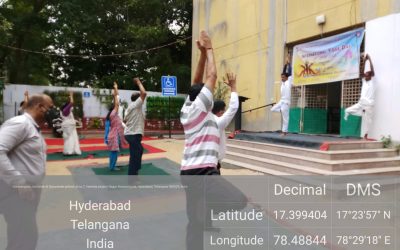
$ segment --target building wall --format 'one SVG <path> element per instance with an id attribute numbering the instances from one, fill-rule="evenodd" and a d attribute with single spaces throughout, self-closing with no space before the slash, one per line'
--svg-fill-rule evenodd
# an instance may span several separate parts
<path id="1" fill-rule="evenodd" d="M 290 43 L 320 35 L 321 33 L 325 33 L 335 31 L 364 23 L 370 20 L 390 14 L 400 12 L 400 0 L 300 0 L 287 0 L 287 43 Z M 316 24 L 315 17 L 324 13 L 326 21 L 322 28 Z"/>
<path id="2" fill-rule="evenodd" d="M 373 61 L 374 69 L 376 74 L 374 78 L 376 85 L 375 101 L 373 122 L 370 133 L 372 138 L 380 139 L 383 136 L 389 136 L 398 143 L 400 142 L 400 82 L 398 64 L 400 60 L 400 13 L 383 17 L 367 22 L 366 27 L 366 51 L 370 54 Z"/>
<path id="3" fill-rule="evenodd" d="M 194 5 L 193 16 L 193 37 L 192 74 L 196 67 L 199 54 L 195 45 L 199 32 L 204 29 L 210 33 L 213 43 L 217 64 L 219 82 L 225 71 L 230 70 L 238 74 L 238 87 L 239 95 L 251 98 L 243 104 L 243 110 L 252 109 L 279 100 L 280 84 L 280 74 L 286 52 L 286 44 L 300 43 L 304 40 L 316 39 L 320 36 L 332 32 L 338 32 L 356 25 L 362 25 L 368 21 L 394 13 L 400 12 L 400 0 L 193 0 Z M 280 128 L 280 114 L 272 113 L 266 108 L 242 115 L 242 128 L 250 131 L 275 130 Z M 326 17 L 326 22 L 322 27 L 316 25 L 315 17 L 323 13 Z"/>
<path id="4" fill-rule="evenodd" d="M 5 86 L 3 98 L 4 120 L 14 117 L 19 107 L 20 102 L 24 100 L 24 92 L 28 91 L 30 95 L 36 94 L 40 94 L 47 90 L 47 91 L 51 92 L 64 91 L 68 91 L 81 92 L 83 100 L 83 106 L 84 116 L 88 118 L 93 117 L 105 117 L 108 112 L 106 105 L 102 104 L 99 99 L 99 98 L 93 95 L 93 89 L 86 88 L 70 87 L 71 88 L 48 86 L 20 85 L 10 84 Z M 139 91 L 123 90 L 119 90 L 119 95 L 121 100 L 130 103 L 130 98 L 133 92 L 137 92 Z M 162 94 L 158 92 L 147 92 L 147 96 L 162 96 Z M 83 97 L 83 92 L 90 92 L 90 97 Z M 145 101 L 143 108 L 144 112 L 146 109 L 146 103 Z M 104 89 L 100 89 L 101 93 L 106 93 Z M 176 96 L 185 97 L 185 95 L 179 94 Z"/>
<path id="5" fill-rule="evenodd" d="M 243 111 L 259 107 L 272 102 L 276 98 L 274 88 L 275 77 L 281 69 L 283 50 L 283 30 L 275 27 L 283 27 L 283 1 L 247 0 L 232 1 L 228 0 L 194 0 L 193 22 L 192 76 L 195 70 L 199 56 L 195 42 L 201 30 L 207 30 L 212 38 L 218 73 L 218 81 L 222 81 L 222 77 L 226 72 L 231 71 L 237 74 L 238 92 L 242 96 L 251 98 L 243 103 Z M 242 119 L 242 129 L 246 130 L 259 131 L 270 129 L 278 129 L 280 125 L 280 119 L 278 115 L 272 115 L 266 108 L 243 114 Z"/>

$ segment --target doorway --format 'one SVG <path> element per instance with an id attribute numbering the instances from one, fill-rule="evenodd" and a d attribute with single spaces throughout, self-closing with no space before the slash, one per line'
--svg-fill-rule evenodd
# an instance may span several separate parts
<path id="1" fill-rule="evenodd" d="M 341 100 L 342 86 L 341 82 L 333 82 L 327 84 L 327 133 L 330 134 L 340 134 L 341 109 Z"/>

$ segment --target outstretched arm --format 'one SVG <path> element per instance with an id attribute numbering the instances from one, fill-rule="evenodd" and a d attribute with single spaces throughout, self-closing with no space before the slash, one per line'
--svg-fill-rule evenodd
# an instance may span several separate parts
<path id="1" fill-rule="evenodd" d="M 137 78 L 137 77 L 133 79 L 135 83 L 136 83 L 139 88 L 140 92 L 140 97 L 142 100 L 143 101 L 144 101 L 147 95 L 147 93 L 142 83 L 139 78 Z"/>

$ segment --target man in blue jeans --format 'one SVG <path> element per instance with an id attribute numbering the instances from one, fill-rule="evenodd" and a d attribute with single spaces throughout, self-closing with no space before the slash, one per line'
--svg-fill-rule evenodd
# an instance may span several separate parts
<path id="1" fill-rule="evenodd" d="M 125 137 L 129 144 L 130 152 L 128 175 L 138 175 L 138 171 L 140 170 L 143 151 L 143 147 L 141 143 L 142 137 L 144 133 L 144 117 L 142 109 L 143 104 L 147 94 L 145 89 L 142 84 L 138 77 L 133 79 L 134 83 L 139 87 L 140 93 L 133 93 L 131 97 L 132 104 L 131 102 L 125 112 L 125 119 L 124 119 L 126 126 L 124 131 Z"/>

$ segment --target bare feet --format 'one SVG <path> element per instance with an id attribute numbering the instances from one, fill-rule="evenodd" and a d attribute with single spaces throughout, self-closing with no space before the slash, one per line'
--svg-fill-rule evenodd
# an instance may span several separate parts
<path id="1" fill-rule="evenodd" d="M 368 141 L 374 141 L 374 139 L 368 138 L 368 134 L 365 134 L 363 138 L 363 140 Z"/>

